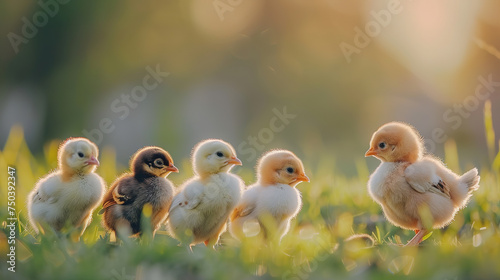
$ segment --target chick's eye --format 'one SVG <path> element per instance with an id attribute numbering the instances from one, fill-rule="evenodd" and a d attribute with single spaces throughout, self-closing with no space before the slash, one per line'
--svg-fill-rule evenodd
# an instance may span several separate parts
<path id="1" fill-rule="evenodd" d="M 286 170 L 289 174 L 293 174 L 294 173 L 294 169 L 292 167 L 288 167 Z"/>
<path id="2" fill-rule="evenodd" d="M 217 152 L 216 154 L 218 157 L 222 157 L 225 155 L 221 152 Z"/>
<path id="3" fill-rule="evenodd" d="M 379 145 L 379 148 L 384 149 L 386 148 L 386 143 L 385 142 L 381 142 Z"/>
<path id="4" fill-rule="evenodd" d="M 156 159 L 154 162 L 154 164 L 156 167 L 160 167 L 164 165 L 164 163 L 162 159 L 160 158 Z"/>
<path id="5" fill-rule="evenodd" d="M 78 152 L 78 156 L 81 158 L 85 157 L 84 156 L 84 154 L 82 152 Z"/>

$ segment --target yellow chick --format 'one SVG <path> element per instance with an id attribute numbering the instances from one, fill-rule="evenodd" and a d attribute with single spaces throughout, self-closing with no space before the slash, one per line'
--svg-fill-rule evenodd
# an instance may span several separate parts
<path id="1" fill-rule="evenodd" d="M 465 207 L 473 192 L 479 188 L 480 177 L 476 168 L 475 168 L 460 176 L 452 172 L 438 159 L 430 155 L 426 155 L 422 139 L 420 135 L 412 126 L 398 122 L 392 122 L 382 126 L 373 134 L 370 144 L 370 148 L 364 156 L 373 156 L 381 160 L 381 164 L 370 177 L 368 184 L 369 193 L 374 200 L 382 206 L 386 218 L 395 225 L 405 229 L 415 230 L 416 234 L 406 245 L 418 245 L 429 231 L 426 225 L 432 225 L 432 228 L 441 228 L 451 223 L 455 215 L 459 209 Z"/>
<path id="2" fill-rule="evenodd" d="M 231 215 L 230 232 L 234 237 L 240 240 L 245 237 L 260 234 L 267 238 L 272 239 L 276 236 L 279 240 L 288 232 L 291 219 L 297 215 L 301 208 L 302 202 L 300 193 L 296 187 L 301 181 L 309 182 L 309 178 L 306 176 L 302 162 L 296 155 L 289 151 L 283 150 L 273 150 L 263 155 L 257 166 L 257 173 L 258 178 L 257 183 L 251 186 L 245 191 L 239 204 Z"/>
<path id="3" fill-rule="evenodd" d="M 228 172 L 235 165 L 241 165 L 241 161 L 237 157 L 234 149 L 229 143 L 215 139 L 211 139 L 201 142 L 195 146 L 192 158 L 193 168 L 196 175 L 181 186 L 181 191 L 174 197 L 168 218 L 168 227 L 172 236 L 189 246 L 204 242 L 206 246 L 213 247 L 218 241 L 221 234 L 225 231 L 228 218 L 230 214 L 239 201 L 244 187 L 243 181 L 237 176 Z"/>
<path id="4" fill-rule="evenodd" d="M 70 228 L 77 228 L 78 239 L 81 236 L 91 220 L 93 210 L 99 205 L 105 190 L 105 184 L 102 178 L 94 172 L 99 163 L 98 159 L 98 150 L 97 146 L 86 138 L 70 138 L 61 145 L 58 152 L 58 169 L 39 180 L 35 187 L 28 197 L 28 212 L 31 224 L 37 231 L 39 226 L 48 226 L 60 233 L 67 226 Z"/>

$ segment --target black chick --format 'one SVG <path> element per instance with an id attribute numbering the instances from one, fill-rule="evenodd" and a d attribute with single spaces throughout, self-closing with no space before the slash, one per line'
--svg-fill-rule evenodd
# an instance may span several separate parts
<path id="1" fill-rule="evenodd" d="M 103 209 L 99 212 L 104 214 L 104 225 L 110 230 L 116 233 L 119 228 L 124 228 L 129 230 L 133 236 L 139 236 L 142 232 L 141 223 L 141 219 L 143 208 L 146 204 L 150 204 L 152 208 L 151 221 L 151 229 L 154 234 L 166 217 L 168 213 L 174 194 L 173 185 L 166 177 L 172 172 L 178 172 L 169 153 L 158 147 L 144 147 L 136 152 L 131 159 L 130 168 L 133 173 L 126 173 L 116 180 L 112 185 L 105 196 L 103 202 Z"/>

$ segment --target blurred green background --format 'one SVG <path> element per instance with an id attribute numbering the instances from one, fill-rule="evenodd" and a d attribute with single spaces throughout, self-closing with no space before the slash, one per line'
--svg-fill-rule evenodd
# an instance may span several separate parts
<path id="1" fill-rule="evenodd" d="M 18 1 L 0 1 L 0 75 L 0 197 L 6 197 L 5 169 L 11 165 L 17 168 L 16 204 L 18 273 L 6 271 L 7 229 L 3 223 L 0 232 L 0 279 L 333 279 L 495 279 L 500 275 L 500 155 L 498 148 L 500 129 L 500 35 L 499 1 L 433 1 L 249 0 L 119 1 Z M 169 177 L 177 186 L 192 175 L 188 158 L 194 144 L 207 137 L 222 138 L 234 145 L 245 166 L 234 170 L 248 183 L 253 182 L 256 157 L 269 148 L 284 148 L 296 152 L 303 161 L 311 182 L 298 185 L 305 204 L 280 246 L 269 246 L 250 239 L 238 245 L 226 232 L 216 252 L 198 245 L 191 254 L 161 230 L 153 240 L 125 241 L 120 247 L 109 239 L 97 214 L 78 244 L 37 234 L 27 224 L 25 199 L 38 179 L 57 167 L 56 153 L 60 141 L 71 136 L 86 136 L 99 143 L 101 165 L 97 171 L 109 185 L 125 169 L 131 154 L 144 145 L 158 145 L 169 151 L 182 172 Z M 481 186 L 467 207 L 459 212 L 451 226 L 434 232 L 419 248 L 398 247 L 412 237 L 413 232 L 397 228 L 386 221 L 380 208 L 367 194 L 366 183 L 378 160 L 363 158 L 372 134 L 383 123 L 395 120 L 406 121 L 415 126 L 426 140 L 427 147 L 457 173 L 477 165 L 481 174 Z M 375 244 L 361 240 L 345 241 L 354 234 L 370 234 Z M 0 200 L 0 221 L 7 217 L 6 199 Z M 151 72 L 159 68 L 161 82 L 154 88 Z M 283 110 L 294 116 L 283 122 Z"/>
<path id="2" fill-rule="evenodd" d="M 52 1 L 1 1 L 0 6 L 0 32 L 4 37 L 0 44 L 0 146 L 4 145 L 13 124 L 23 125 L 28 146 L 38 155 L 47 140 L 86 135 L 82 132 L 99 128 L 101 119 L 109 117 L 115 130 L 104 135 L 100 146 L 114 145 L 120 163 L 126 164 L 130 155 L 143 145 L 159 145 L 170 151 L 177 160 L 187 158 L 193 145 L 203 138 L 215 137 L 227 140 L 236 147 L 269 126 L 274 107 L 280 110 L 286 106 L 288 112 L 298 116 L 257 151 L 258 156 L 267 149 L 280 147 L 290 149 L 312 162 L 320 155 L 335 158 L 337 168 L 347 174 L 354 174 L 356 161 L 362 160 L 372 132 L 383 123 L 394 120 L 406 121 L 416 126 L 425 138 L 432 139 L 436 128 L 458 144 L 460 156 L 477 165 L 488 163 L 482 123 L 483 99 L 467 118 L 454 111 L 445 119 L 444 114 L 474 95 L 480 75 L 500 82 L 500 56 L 495 49 L 500 47 L 499 1 L 395 1 L 398 12 L 387 15 L 389 1 L 291 1 L 287 0 L 217 1 L 198 0 L 182 1 L 73 1 L 63 4 Z M 171 74 L 140 102 L 122 119 L 124 111 L 117 113 L 112 110 L 111 104 L 126 105 L 121 99 L 122 94 L 130 96 L 134 87 L 142 84 L 148 66 Z M 52 9 L 48 2 L 57 3 L 57 12 L 38 28 L 33 37 L 13 47 L 9 34 L 23 35 L 24 21 L 43 23 L 45 19 L 38 13 Z M 357 27 L 366 34 L 366 26 L 373 22 L 367 44 L 347 59 L 341 48 L 342 43 L 356 47 Z M 497 88 L 491 92 L 494 125 L 500 131 L 500 99 Z M 253 166 L 256 160 L 250 154 L 241 157 L 247 167 Z M 443 141 L 429 148 L 443 157 Z M 378 161 L 369 160 L 370 167 L 374 168 Z"/>

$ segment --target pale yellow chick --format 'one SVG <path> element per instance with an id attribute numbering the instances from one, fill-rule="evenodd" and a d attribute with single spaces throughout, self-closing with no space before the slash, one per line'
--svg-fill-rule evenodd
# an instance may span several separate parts
<path id="1" fill-rule="evenodd" d="M 397 122 L 392 122 L 382 126 L 373 134 L 369 149 L 364 156 L 373 156 L 383 161 L 369 179 L 368 188 L 371 197 L 382 206 L 386 218 L 395 225 L 405 229 L 415 230 L 416 236 L 406 245 L 418 245 L 431 228 L 426 228 L 425 225 L 429 225 L 433 228 L 441 228 L 451 223 L 455 215 L 459 209 L 465 207 L 473 192 L 479 188 L 479 179 L 478 172 L 475 168 L 460 176 L 452 172 L 438 159 L 430 155 L 426 155 L 422 139 L 418 132 L 409 125 Z M 430 217 L 426 217 L 425 212 L 430 213 Z"/>
<path id="2" fill-rule="evenodd" d="M 309 178 L 306 176 L 302 162 L 296 155 L 289 151 L 283 150 L 275 150 L 267 153 L 260 159 L 257 168 L 258 181 L 245 191 L 239 204 L 233 212 L 231 216 L 230 231 L 234 238 L 241 239 L 259 234 L 269 239 L 280 239 L 288 232 L 291 220 L 297 215 L 301 208 L 302 202 L 300 193 L 296 187 L 299 183 L 304 181 L 309 182 Z"/>
<path id="3" fill-rule="evenodd" d="M 227 142 L 216 139 L 210 139 L 201 142 L 194 147 L 192 160 L 195 176 L 183 184 L 173 200 L 168 217 L 168 227 L 171 235 L 190 247 L 202 242 L 209 247 L 214 247 L 217 243 L 221 234 L 225 231 L 228 218 L 240 199 L 244 184 L 240 177 L 229 172 L 233 166 L 242 164 L 236 155 L 234 148 Z"/>
<path id="4" fill-rule="evenodd" d="M 94 172 L 99 163 L 98 159 L 98 150 L 97 146 L 86 138 L 70 138 L 61 145 L 58 152 L 58 169 L 39 180 L 35 187 L 28 197 L 28 212 L 31 224 L 37 231 L 40 226 L 43 230 L 47 226 L 60 233 L 63 229 L 76 229 L 76 235 L 75 239 L 78 239 L 91 221 L 93 210 L 99 205 L 105 190 L 105 184 L 103 179 Z"/>

